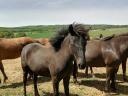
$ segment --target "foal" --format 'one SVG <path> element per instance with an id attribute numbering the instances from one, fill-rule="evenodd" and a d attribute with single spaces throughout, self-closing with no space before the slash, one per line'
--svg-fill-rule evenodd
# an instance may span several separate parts
<path id="1" fill-rule="evenodd" d="M 51 46 L 48 48 L 38 43 L 36 43 L 30 44 L 24 47 L 21 54 L 21 64 L 23 69 L 23 73 L 24 91 L 24 95 L 26 96 L 26 87 L 27 77 L 28 73 L 32 73 L 33 75 L 34 86 L 34 90 L 35 96 L 39 96 L 38 90 L 37 87 L 37 77 L 38 75 L 51 77 L 53 84 L 54 96 L 58 96 L 59 94 L 59 83 L 63 78 L 63 81 L 65 93 L 66 96 L 69 96 L 69 85 L 70 73 L 71 75 L 73 65 L 72 62 L 74 59 L 75 57 L 77 64 L 79 64 L 82 68 L 83 66 L 85 61 L 84 52 L 85 54 L 85 49 L 86 39 L 88 36 L 88 29 L 86 29 L 82 26 L 84 25 L 76 24 L 71 24 L 73 25 L 69 25 L 68 29 L 62 30 L 52 39 L 50 40 Z"/>

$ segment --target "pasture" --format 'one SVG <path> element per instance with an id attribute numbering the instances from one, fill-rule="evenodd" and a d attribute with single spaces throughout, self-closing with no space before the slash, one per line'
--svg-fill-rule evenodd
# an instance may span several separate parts
<path id="1" fill-rule="evenodd" d="M 90 32 L 89 33 L 92 38 L 98 37 L 100 34 L 104 34 L 102 35 L 106 36 L 114 34 L 118 34 L 121 33 L 128 32 L 128 28 L 127 27 L 125 28 L 113 28 L 104 30 L 100 29 L 94 30 L 90 30 Z M 44 38 L 48 38 L 52 37 L 55 33 L 56 32 L 52 32 L 46 31 L 47 32 L 37 33 L 39 32 L 35 33 L 27 33 L 28 38 L 29 37 L 36 38 L 42 38 L 40 37 Z"/>
<path id="2" fill-rule="evenodd" d="M 94 73 L 96 74 L 96 78 L 85 78 L 84 75 L 84 70 L 79 70 L 79 73 L 78 80 L 80 83 L 80 85 L 76 84 L 73 83 L 73 80 L 71 75 L 70 83 L 69 88 L 70 86 L 70 92 L 71 96 L 104 96 L 106 95 L 104 91 L 105 89 L 106 72 L 105 68 L 94 68 Z M 8 80 L 6 84 L 0 84 L 0 96 L 23 96 L 23 87 L 22 78 L 23 76 L 21 68 L 20 59 L 21 58 L 16 58 L 18 59 L 9 60 L 5 60 L 3 61 L 5 69 L 5 73 L 6 72 L 9 79 Z M 52 96 L 51 94 L 53 93 L 52 88 L 52 83 L 50 79 L 45 77 L 39 77 L 38 82 L 38 86 L 39 92 L 41 95 L 42 96 Z M 91 30 L 90 35 L 93 38 L 98 37 L 101 33 L 105 36 L 107 36 L 113 34 L 118 34 L 123 32 L 127 32 L 128 28 L 127 27 L 125 28 L 114 28 L 104 29 L 106 30 L 101 29 Z M 117 76 L 117 80 L 118 86 L 117 84 L 118 89 L 118 93 L 116 94 L 110 94 L 113 96 L 127 96 L 128 94 L 128 82 L 126 82 L 124 83 L 122 79 L 122 72 L 121 65 Z M 51 32 L 47 31 L 49 32 L 39 33 L 35 33 L 37 32 L 31 33 L 27 33 L 26 32 L 27 36 L 35 38 L 48 37 L 48 38 L 55 34 L 54 32 Z M 27 91 L 27 96 L 33 96 L 33 82 L 31 81 L 28 82 Z M 63 93 L 64 93 L 63 86 L 63 82 L 61 82 L 60 85 L 60 89 L 61 95 L 59 96 L 64 96 Z M 0 78 L 3 79 L 2 77 L 3 77 L 1 73 L 0 75 Z M 127 65 L 127 69 L 128 69 L 128 63 Z M 127 75 L 128 75 L 128 71 L 127 70 Z M 126 77 L 128 78 L 128 76 Z"/>
<path id="3" fill-rule="evenodd" d="M 79 70 L 79 74 L 78 79 L 80 81 L 80 85 L 74 84 L 71 75 L 70 86 L 69 85 L 70 89 L 71 96 L 105 96 L 104 88 L 105 86 L 105 68 L 94 68 L 94 71 L 96 75 L 96 78 L 85 78 L 84 76 L 84 72 L 83 70 Z M 23 96 L 23 92 L 22 73 L 20 62 L 20 58 L 16 59 L 10 60 L 5 60 L 3 61 L 7 75 L 8 75 L 9 79 L 6 84 L 1 84 L 0 87 L 0 96 Z M 38 86 L 39 92 L 41 95 L 42 96 L 53 96 L 51 95 L 52 91 L 52 84 L 50 79 L 45 77 L 39 77 L 38 82 Z M 127 96 L 128 94 L 128 83 L 124 83 L 122 80 L 122 74 L 121 65 L 120 67 L 120 71 L 119 69 L 117 78 L 119 94 L 112 94 L 112 96 Z M 27 91 L 27 95 L 29 96 L 33 96 L 33 86 L 32 81 L 30 81 L 28 82 Z M 60 83 L 60 88 L 61 96 L 65 96 L 62 94 L 64 93 L 63 88 L 63 82 Z M 128 65 L 127 63 L 127 67 L 128 69 Z M 127 74 L 128 76 L 128 72 L 127 70 Z M 1 77 L 2 77 L 1 73 L 0 76 Z M 102 72 L 101 73 L 101 74 L 98 73 Z"/>

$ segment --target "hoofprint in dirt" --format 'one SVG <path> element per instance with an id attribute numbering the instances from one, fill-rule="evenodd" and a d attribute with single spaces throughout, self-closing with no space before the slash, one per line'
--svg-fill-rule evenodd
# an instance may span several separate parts
<path id="1" fill-rule="evenodd" d="M 96 75 L 96 78 L 85 78 L 84 75 L 84 70 L 79 70 L 79 74 L 78 79 L 80 83 L 80 85 L 74 84 L 72 78 L 71 76 L 70 85 L 70 90 L 71 96 L 104 96 L 106 95 L 104 91 L 105 89 L 105 83 L 106 77 L 105 72 L 106 72 L 105 68 L 94 68 L 94 71 Z M 5 60 L 3 61 L 5 69 L 6 72 L 9 78 L 6 84 L 0 84 L 0 96 L 23 96 L 23 89 L 22 76 L 23 76 L 20 62 L 20 58 L 16 59 L 10 60 Z M 45 77 L 39 77 L 38 82 L 38 86 L 40 94 L 44 96 L 49 96 L 53 93 L 52 88 L 52 84 L 50 79 Z M 112 94 L 112 96 L 128 96 L 128 83 L 124 83 L 122 80 L 122 74 L 121 65 L 120 68 L 118 72 L 117 79 L 118 94 Z M 27 90 L 28 96 L 33 96 L 33 82 L 31 81 L 28 82 Z M 61 96 L 63 96 L 64 91 L 63 88 L 63 82 L 60 83 L 60 88 Z M 1 72 L 0 74 L 0 78 L 3 79 L 2 76 Z M 127 65 L 127 69 L 128 69 L 128 63 Z M 128 71 L 127 70 L 127 75 L 128 75 Z"/>

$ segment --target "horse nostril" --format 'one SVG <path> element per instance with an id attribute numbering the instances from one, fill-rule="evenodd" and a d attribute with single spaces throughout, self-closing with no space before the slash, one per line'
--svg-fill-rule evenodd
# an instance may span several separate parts
<path id="1" fill-rule="evenodd" d="M 81 69 L 84 69 L 86 67 L 84 65 L 80 65 L 79 63 L 78 67 Z"/>

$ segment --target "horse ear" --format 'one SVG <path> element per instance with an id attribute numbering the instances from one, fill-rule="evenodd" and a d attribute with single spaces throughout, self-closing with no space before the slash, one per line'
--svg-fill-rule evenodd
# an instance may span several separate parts
<path id="1" fill-rule="evenodd" d="M 69 32 L 70 32 L 72 36 L 76 35 L 76 34 L 73 29 L 73 25 L 71 23 L 69 26 Z"/>

